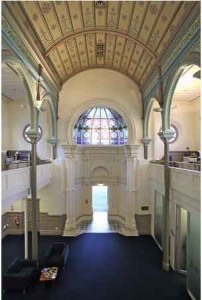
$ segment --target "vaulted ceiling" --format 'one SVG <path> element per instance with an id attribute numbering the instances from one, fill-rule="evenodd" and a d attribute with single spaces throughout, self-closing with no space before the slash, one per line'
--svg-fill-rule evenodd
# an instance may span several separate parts
<path id="1" fill-rule="evenodd" d="M 116 70 L 128 76 L 140 86 L 144 83 L 153 66 L 157 63 L 165 50 L 171 42 L 180 28 L 193 7 L 197 2 L 193 1 L 86 1 L 9 1 L 4 3 L 7 8 L 13 15 L 24 32 L 26 36 L 32 37 L 33 47 L 37 47 L 38 49 L 55 71 L 55 76 L 59 77 L 62 84 L 72 76 L 77 73 L 87 69 L 98 67 L 108 68 Z"/>

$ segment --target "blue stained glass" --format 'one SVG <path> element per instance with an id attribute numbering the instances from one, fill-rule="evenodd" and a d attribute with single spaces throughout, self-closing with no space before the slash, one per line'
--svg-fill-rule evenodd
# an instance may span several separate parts
<path id="1" fill-rule="evenodd" d="M 104 107 L 95 107 L 90 109 L 89 109 L 82 114 L 75 125 L 75 128 L 73 132 L 73 139 L 76 144 L 102 144 L 106 145 L 109 144 L 127 144 L 128 140 L 127 139 L 128 134 L 128 130 L 126 125 L 121 116 L 115 111 L 111 109 Z"/>

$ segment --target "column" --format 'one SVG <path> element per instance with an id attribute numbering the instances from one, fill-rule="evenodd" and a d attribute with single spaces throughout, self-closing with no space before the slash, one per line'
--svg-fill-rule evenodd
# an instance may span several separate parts
<path id="1" fill-rule="evenodd" d="M 151 141 L 151 139 L 147 138 L 146 138 L 142 139 L 142 140 L 144 147 L 144 159 L 148 159 L 148 146 Z"/>
<path id="2" fill-rule="evenodd" d="M 75 206 L 75 154 L 76 146 L 72 145 L 70 146 L 65 146 L 65 161 L 66 181 L 65 185 L 66 197 L 66 221 L 64 230 L 63 235 L 66 236 L 73 236 L 78 235 L 79 231 L 76 227 Z"/>
<path id="3" fill-rule="evenodd" d="M 36 132 L 32 130 L 30 130 L 27 134 L 31 141 L 32 146 L 31 163 L 31 189 L 32 209 L 32 259 L 38 261 L 38 244 L 37 221 L 37 180 L 36 161 L 36 147 L 39 136 L 38 132 Z"/>
<path id="4" fill-rule="evenodd" d="M 169 160 L 169 140 L 173 137 L 173 133 L 174 134 L 172 130 L 166 130 L 168 131 L 159 132 L 158 134 L 163 141 L 164 143 L 164 189 L 165 187 L 164 194 L 163 217 L 164 226 L 163 227 L 163 237 L 162 246 L 163 256 L 162 267 L 165 271 L 169 271 L 170 270 L 169 255 L 169 235 L 170 231 L 169 218 L 169 191 L 170 187 Z"/>
<path id="5" fill-rule="evenodd" d="M 135 205 L 137 189 L 137 171 L 138 173 L 137 164 L 138 166 L 137 159 L 137 151 L 139 147 L 135 145 L 127 145 L 125 153 L 126 157 L 126 197 L 121 201 L 125 201 L 125 226 L 123 234 L 127 235 L 128 236 L 137 236 L 138 234 L 135 218 Z"/>

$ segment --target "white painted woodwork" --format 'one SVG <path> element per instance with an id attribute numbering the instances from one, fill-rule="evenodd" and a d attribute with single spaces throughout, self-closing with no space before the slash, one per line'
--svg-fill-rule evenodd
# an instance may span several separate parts
<path id="1" fill-rule="evenodd" d="M 177 205 L 183 208 L 189 212 L 196 214 L 200 214 L 200 178 L 201 180 L 200 172 L 197 171 L 175 168 L 170 167 L 170 206 L 169 208 L 170 216 L 170 262 L 173 269 L 174 269 L 175 253 L 176 224 L 176 207 Z M 151 206 L 152 215 L 151 230 L 153 237 L 154 235 L 154 211 L 155 191 L 157 191 L 163 195 L 164 195 L 164 166 L 157 164 L 149 164 L 150 184 Z"/>
<path id="2" fill-rule="evenodd" d="M 30 167 L 23 167 L 25 168 L 20 168 L 8 170 L 2 172 L 2 212 L 5 212 L 9 207 L 15 203 L 15 201 L 25 198 L 28 196 L 30 187 Z M 52 165 L 50 164 L 43 164 L 37 166 L 37 189 L 40 189 L 47 185 L 51 182 L 52 170 Z"/>

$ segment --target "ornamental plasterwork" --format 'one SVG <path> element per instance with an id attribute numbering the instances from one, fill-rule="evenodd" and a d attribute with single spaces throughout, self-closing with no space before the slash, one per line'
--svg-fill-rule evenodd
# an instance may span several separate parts
<path id="1" fill-rule="evenodd" d="M 76 73 L 92 67 L 104 67 L 115 69 L 120 72 L 129 77 L 138 84 L 141 88 L 151 89 L 152 82 L 148 88 L 148 82 L 152 81 L 152 77 L 148 77 L 156 63 L 156 58 L 159 59 L 171 43 L 179 29 L 184 26 L 184 20 L 190 24 L 190 12 L 198 10 L 200 5 L 195 1 L 165 1 L 159 2 L 143 1 L 47 1 L 4 1 L 3 8 L 3 15 L 10 14 L 10 19 L 14 18 L 20 29 L 20 35 L 30 36 L 30 44 L 40 56 L 47 60 L 48 71 L 49 70 L 56 83 L 63 83 Z M 96 44 L 103 44 L 105 51 L 103 53 L 106 59 L 96 58 Z M 56 50 L 58 59 L 51 61 L 52 51 Z M 73 47 L 69 44 L 69 40 L 75 41 Z M 123 39 L 122 47 L 119 44 L 119 39 Z M 83 39 L 83 44 L 79 45 L 81 36 Z M 54 79 L 53 70 L 57 71 Z M 101 35 L 103 36 L 102 41 L 99 41 Z M 35 43 L 36 35 L 38 43 Z M 30 32 L 36 33 L 33 36 Z M 114 37 L 113 41 L 110 36 Z"/>

